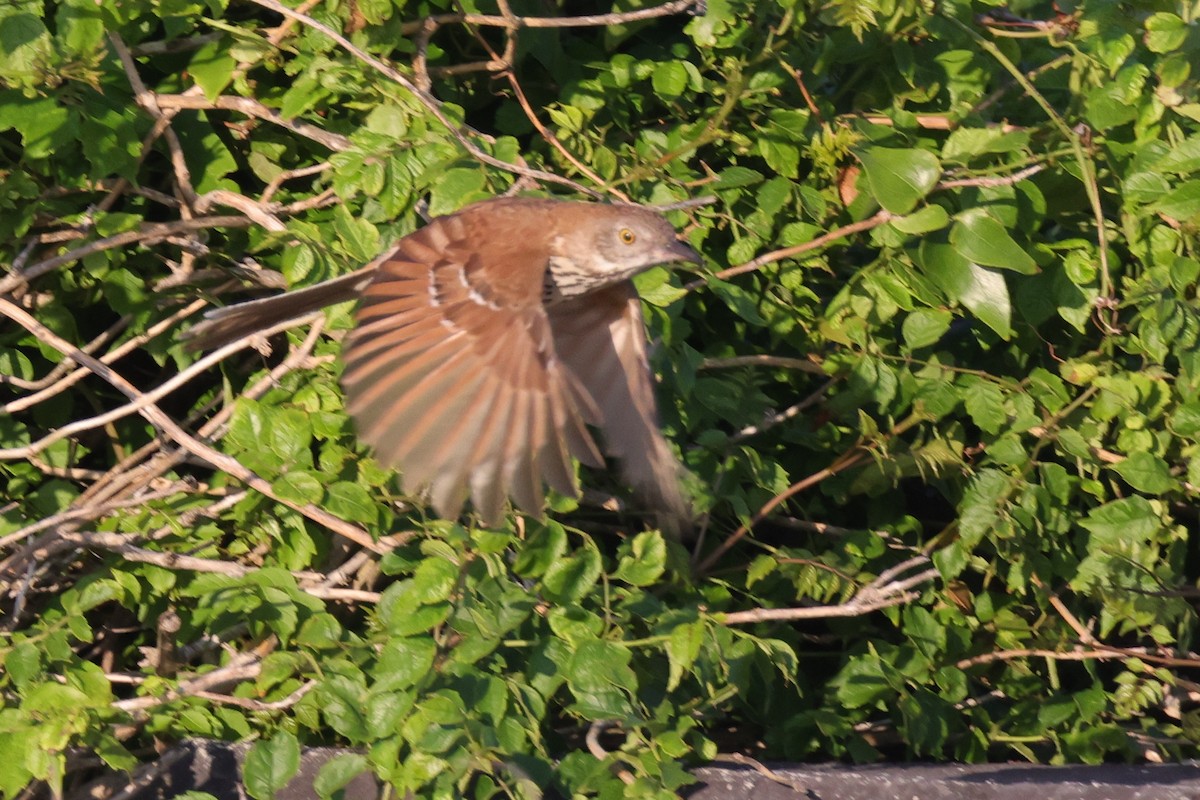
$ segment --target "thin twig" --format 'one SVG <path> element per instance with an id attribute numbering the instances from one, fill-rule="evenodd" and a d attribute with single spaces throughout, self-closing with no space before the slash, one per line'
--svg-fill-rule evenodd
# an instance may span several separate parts
<path id="1" fill-rule="evenodd" d="M 74 522 L 80 522 L 97 519 L 117 510 L 142 506 L 156 500 L 166 499 L 180 493 L 181 485 L 173 485 L 168 490 L 143 494 L 130 498 L 88 505 L 83 507 L 74 507 L 41 519 L 0 538 L 0 549 L 6 548 L 38 532 L 55 528 Z"/>
<path id="2" fill-rule="evenodd" d="M 332 28 L 309 16 L 288 8 L 275 0 L 250 0 L 256 4 L 297 21 L 324 34 L 353 56 L 387 77 L 412 94 L 441 125 L 455 138 L 467 153 L 480 162 L 499 169 L 533 179 L 566 186 L 576 191 L 598 197 L 597 192 L 574 181 L 555 174 L 506 162 L 487 153 L 472 142 L 470 137 L 477 134 L 473 130 L 456 125 L 444 112 L 439 101 L 421 89 L 403 74 L 358 47 Z"/>
<path id="3" fill-rule="evenodd" d="M 770 621 L 792 621 L 806 619 L 838 618 L 860 616 L 885 608 L 910 602 L 919 596 L 919 592 L 913 591 L 916 586 L 934 579 L 940 574 L 936 568 L 931 567 L 907 578 L 898 579 L 900 575 L 916 567 L 931 564 L 927 556 L 918 555 L 885 570 L 870 583 L 860 589 L 849 601 L 833 606 L 819 606 L 795 608 L 762 608 L 716 615 L 719 621 L 727 625 L 734 625 Z"/>
<path id="4" fill-rule="evenodd" d="M 261 671 L 261 660 L 269 649 L 264 643 L 254 651 L 235 655 L 228 664 L 190 680 L 180 682 L 176 688 L 160 695 L 135 698 L 117 701 L 112 704 L 113 708 L 129 713 L 142 712 L 152 708 L 170 703 L 185 697 L 194 696 L 198 692 L 208 691 L 218 686 L 239 683 L 256 678 Z"/>
<path id="5" fill-rule="evenodd" d="M 142 404 L 140 392 L 110 368 L 82 352 L 55 334 L 17 306 L 0 297 L 0 311 L 34 334 L 37 338 L 86 367 L 118 389 L 137 405 L 138 412 L 165 435 L 190 453 L 211 465 L 230 474 L 261 493 L 360 545 L 381 553 L 389 551 L 390 547 L 375 541 L 364 529 L 345 521 L 314 505 L 296 503 L 278 495 L 270 484 L 234 459 L 203 443 L 185 431 L 154 404 Z M 247 340 L 228 346 L 239 349 L 251 345 Z"/>
<path id="6" fill-rule="evenodd" d="M 138 392 L 131 402 L 95 416 L 81 419 L 55 429 L 40 439 L 20 447 L 10 448 L 0 448 L 0 460 L 12 460 L 25 458 L 43 451 L 59 440 L 75 435 L 81 432 L 101 427 L 128 416 L 142 412 L 191 381 L 197 376 L 234 353 L 244 349 L 252 343 L 248 340 L 238 340 L 208 354 L 154 389 L 144 393 Z M 264 330 L 260 335 L 264 338 L 291 327 L 293 321 L 289 320 Z M 96 361 L 103 366 L 107 366 L 104 361 Z M 0 302 L 0 312 L 5 306 Z"/>
<path id="7" fill-rule="evenodd" d="M 827 374 L 818 363 L 805 359 L 775 356 L 766 354 L 759 354 L 718 358 L 705 358 L 701 363 L 698 368 L 702 370 L 715 369 L 725 369 L 749 366 L 775 367 L 787 369 L 793 369 L 823 376 Z"/>
<path id="8" fill-rule="evenodd" d="M 207 305 L 206 300 L 196 300 L 152 326 L 142 333 L 126 341 L 100 358 L 101 363 L 111 364 L 148 342 L 182 320 L 196 313 Z M 86 369 L 79 367 L 54 384 L 34 393 L 0 406 L 0 413 L 12 414 L 24 410 L 59 394 L 91 373 Z M 49 372 L 52 375 L 70 370 L 71 361 L 63 361 Z M 81 348 L 84 353 L 92 354 L 96 348 L 89 347 Z"/>
<path id="9" fill-rule="evenodd" d="M 802 400 L 783 410 L 769 416 L 761 422 L 755 425 L 746 426 L 729 437 L 729 443 L 738 443 L 758 435 L 770 429 L 786 422 L 801 414 L 806 409 L 816 404 L 837 380 L 831 378 Z"/>
<path id="10" fill-rule="evenodd" d="M 539 28 L 595 27 L 627 24 L 632 22 L 683 13 L 697 5 L 697 0 L 673 0 L 662 5 L 633 11 L 566 17 L 513 17 L 462 13 L 434 15 L 430 17 L 440 25 L 458 23 L 505 28 L 523 27 Z M 412 35 L 426 22 L 422 20 L 405 24 L 401 29 L 405 35 Z"/>
<path id="11" fill-rule="evenodd" d="M 193 186 L 181 143 L 176 134 L 169 124 L 170 117 L 165 116 L 158 104 L 155 93 L 149 90 L 140 77 L 134 60 L 119 34 L 114 31 L 109 31 L 108 38 L 122 65 L 134 93 L 135 101 L 161 124 L 167 144 L 171 163 L 173 168 L 177 187 L 188 205 L 195 205 L 196 193 Z"/>
<path id="12" fill-rule="evenodd" d="M 202 95 L 178 94 L 159 94 L 157 98 L 159 108 L 201 110 L 230 110 L 277 125 L 318 143 L 335 152 L 340 152 L 350 149 L 351 143 L 347 137 L 325 130 L 313 125 L 284 118 L 279 112 L 264 105 L 256 99 L 223 95 L 210 99 Z"/>
<path id="13" fill-rule="evenodd" d="M 788 779 L 767 767 L 759 761 L 749 756 L 739 753 L 721 754 L 721 759 L 747 766 L 770 780 L 788 788 L 797 793 L 809 797 L 814 797 L 813 792 L 802 784 Z"/>
<path id="14" fill-rule="evenodd" d="M 38 392 L 54 385 L 62 375 L 70 373 L 73 365 L 68 360 L 57 363 L 44 377 L 33 380 L 24 380 L 14 376 L 0 375 L 0 384 L 8 384 L 26 391 Z M 128 315 L 123 315 L 99 335 L 80 348 L 83 352 L 94 354 L 107 343 L 117 337 L 129 324 L 132 318 Z M 14 413 L 22 408 L 21 399 L 0 406 L 0 413 Z"/>
<path id="15" fill-rule="evenodd" d="M 603 748 L 599 741 L 599 736 L 607 729 L 618 727 L 618 723 L 611 720 L 595 720 L 589 727 L 585 737 L 585 743 L 589 753 L 599 761 L 605 761 L 611 754 Z M 632 785 L 636 780 L 630 771 L 618 763 L 615 767 L 616 775 L 627 785 Z"/>
<path id="16" fill-rule="evenodd" d="M 0 294 L 9 294 L 33 279 L 92 254 L 136 243 L 162 239 L 176 234 L 187 233 L 218 227 L 241 228 L 252 226 L 253 221 L 244 216 L 223 215 L 179 220 L 165 223 L 145 223 L 135 230 L 123 232 L 91 242 L 83 246 L 31 265 L 22 271 L 14 270 L 0 282 Z"/>
<path id="17" fill-rule="evenodd" d="M 895 216 L 890 212 L 882 210 L 867 219 L 838 228 L 802 244 L 776 250 L 757 257 L 743 264 L 718 271 L 713 277 L 724 280 L 757 270 L 769 264 L 819 249 L 833 242 L 861 232 L 873 229 L 889 222 Z M 685 291 L 693 291 L 707 285 L 707 279 L 702 278 L 684 285 Z"/>
<path id="18" fill-rule="evenodd" d="M 190 693 L 191 696 L 221 705 L 233 706 L 253 711 L 272 711 L 285 710 L 292 707 L 310 692 L 318 686 L 318 681 L 308 681 L 281 700 L 270 702 L 205 691 L 195 691 Z"/>

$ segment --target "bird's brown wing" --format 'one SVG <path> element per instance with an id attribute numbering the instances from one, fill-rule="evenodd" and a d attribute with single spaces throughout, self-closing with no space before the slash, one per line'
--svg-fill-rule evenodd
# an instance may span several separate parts
<path id="1" fill-rule="evenodd" d="M 529 513 L 542 513 L 543 481 L 564 494 L 577 492 L 571 456 L 595 465 L 601 458 L 584 424 L 595 417 L 591 402 L 556 357 L 549 321 L 539 300 L 546 257 L 522 246 L 519 233 L 486 250 L 479 247 L 481 236 L 459 217 L 445 217 L 403 239 L 392 256 L 380 262 L 374 281 L 365 289 L 354 329 L 344 352 L 347 405 L 363 440 L 374 447 L 379 460 L 400 468 L 406 490 L 428 486 L 435 509 L 444 517 L 457 517 L 468 494 L 485 520 L 496 521 L 508 496 Z"/>
<path id="2" fill-rule="evenodd" d="M 640 301 L 631 282 L 625 282 L 553 305 L 548 311 L 556 349 L 565 367 L 579 380 L 596 404 L 606 452 L 620 459 L 623 475 L 657 513 L 660 527 L 678 534 L 690 524 L 692 516 L 679 484 L 683 469 L 660 431 L 652 378 L 647 357 L 647 342 Z"/>

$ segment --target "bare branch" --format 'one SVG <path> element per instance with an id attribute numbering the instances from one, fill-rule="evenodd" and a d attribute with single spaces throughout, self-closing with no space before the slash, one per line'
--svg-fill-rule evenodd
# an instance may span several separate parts
<path id="1" fill-rule="evenodd" d="M 208 304 L 203 300 L 196 300 L 152 326 L 143 333 L 128 340 L 121 345 L 100 358 L 101 363 L 111 364 L 140 347 L 180 321 L 196 313 Z M 83 368 L 77 368 L 59 381 L 43 390 L 0 406 L 0 413 L 15 413 L 26 409 L 55 396 L 86 377 L 90 372 Z M 52 370 L 50 376 L 68 370 L 71 362 L 63 361 Z M 90 346 L 82 349 L 89 354 L 96 349 Z"/>
<path id="2" fill-rule="evenodd" d="M 763 608 L 717 615 L 717 619 L 726 625 L 733 625 L 769 621 L 787 621 L 861 616 L 885 608 L 910 602 L 920 595 L 912 589 L 939 576 L 938 570 L 931 567 L 905 579 L 897 580 L 900 575 L 914 568 L 930 564 L 928 557 L 919 554 L 884 571 L 869 584 L 863 587 L 847 602 L 833 606 L 771 609 Z"/>
<path id="3" fill-rule="evenodd" d="M 42 378 L 34 380 L 22 380 L 14 376 L 0 375 L 0 384 L 8 384 L 29 391 L 43 390 L 53 385 L 62 375 L 70 372 L 72 366 L 70 362 L 64 361 L 57 364 Z M 124 315 L 112 325 L 81 348 L 86 353 L 93 354 L 121 333 L 130 322 L 129 315 Z M 37 400 L 30 401 L 25 398 L 0 406 L 0 413 L 12 413 L 29 405 L 36 404 Z"/>
<path id="4" fill-rule="evenodd" d="M 77 547 L 99 547 L 119 555 L 129 561 L 152 564 L 167 569 L 219 574 L 239 578 L 253 573 L 256 569 L 234 562 L 190 556 L 171 552 L 150 550 L 133 544 L 142 536 L 90 531 L 72 531 L 59 533 L 61 540 Z M 293 570 L 292 574 L 307 593 L 322 599 L 373 603 L 378 603 L 380 593 L 351 589 L 344 589 L 322 585 L 327 577 L 321 573 Z"/>
<path id="5" fill-rule="evenodd" d="M 374 540 L 372 536 L 361 528 L 345 521 L 314 505 L 296 503 L 279 496 L 270 484 L 234 459 L 203 443 L 185 431 L 155 405 L 141 403 L 142 395 L 138 390 L 104 364 L 83 353 L 39 323 L 31 316 L 10 302 L 0 297 L 0 311 L 27 329 L 41 340 L 89 369 L 107 381 L 133 401 L 139 413 L 172 440 L 190 453 L 211 465 L 228 473 L 263 494 L 364 547 L 381 553 L 389 551 L 390 547 Z M 242 341 L 229 346 L 237 348 L 249 346 L 249 342 Z"/>
<path id="6" fill-rule="evenodd" d="M 745 427 L 730 436 L 729 441 L 735 444 L 758 435 L 772 428 L 790 420 L 801 414 L 804 410 L 816 404 L 836 381 L 832 379 L 823 384 L 816 390 L 802 400 L 783 410 L 772 414 L 758 424 Z"/>
<path id="7" fill-rule="evenodd" d="M 596 191 L 564 177 L 544 171 L 505 162 L 485 152 L 471 141 L 470 137 L 479 135 L 477 131 L 455 124 L 444 112 L 439 101 L 420 88 L 400 72 L 359 48 L 335 30 L 311 17 L 284 6 L 276 0 L 250 0 L 256 4 L 299 22 L 326 35 L 353 56 L 387 77 L 412 94 L 426 109 L 459 143 L 476 160 L 499 169 L 536 180 L 567 186 L 576 191 L 593 196 L 599 196 Z"/>
<path id="8" fill-rule="evenodd" d="M 147 242 L 165 238 L 172 235 L 219 227 L 245 228 L 254 222 L 245 216 L 212 216 L 177 220 L 167 223 L 147 223 L 132 231 L 127 231 L 94 241 L 86 245 L 34 264 L 23 270 L 15 270 L 0 282 L 0 294 L 9 294 L 26 283 L 42 275 L 92 254 L 140 242 Z"/>
<path id="9" fill-rule="evenodd" d="M 706 358 L 699 364 L 699 369 L 723 369 L 750 366 L 777 367 L 787 369 L 794 369 L 822 376 L 826 375 L 825 370 L 819 364 L 809 360 L 760 354 L 756 355 L 737 356 L 722 358 Z"/>
<path id="10" fill-rule="evenodd" d="M 80 419 L 53 431 L 40 439 L 22 447 L 10 448 L 0 448 L 0 460 L 13 460 L 27 457 L 42 452 L 55 442 L 84 431 L 102 427 L 120 419 L 146 410 L 159 400 L 177 390 L 214 365 L 231 355 L 251 345 L 249 340 L 239 340 L 223 347 L 201 358 L 189 367 L 149 392 L 138 392 L 132 402 L 92 417 Z M 263 330 L 260 335 L 264 338 L 293 326 L 296 321 L 290 320 Z M 0 302 L 0 311 L 4 311 L 4 304 Z M 97 361 L 103 365 L 105 361 Z"/>
<path id="11" fill-rule="evenodd" d="M 279 112 L 269 108 L 255 99 L 223 95 L 211 100 L 202 95 L 176 94 L 159 94 L 156 99 L 160 108 L 174 109 L 209 110 L 217 109 L 235 111 L 277 125 L 318 143 L 333 151 L 339 152 L 347 150 L 351 147 L 350 140 L 346 137 L 306 123 L 286 119 Z"/>
<path id="12" fill-rule="evenodd" d="M 141 79 L 132 56 L 120 36 L 115 32 L 108 32 L 108 39 L 122 64 L 134 93 L 136 102 L 160 123 L 168 148 L 177 186 L 188 204 L 194 204 L 196 197 L 189 171 L 180 141 L 168 122 L 170 118 L 165 116 L 157 103 L 155 94 L 149 90 Z"/>
<path id="13" fill-rule="evenodd" d="M 176 688 L 157 696 L 141 697 L 117 701 L 112 704 L 115 709 L 131 713 L 141 712 L 151 708 L 163 705 L 188 696 L 195 696 L 198 692 L 207 691 L 219 686 L 232 685 L 256 678 L 261 670 L 261 664 L 266 648 L 260 646 L 257 651 L 235 655 L 228 664 L 190 680 L 180 682 Z"/>
<path id="14" fill-rule="evenodd" d="M 792 258 L 821 248 L 833 242 L 887 223 L 895 217 L 892 213 L 882 209 L 871 217 L 828 232 L 808 242 L 793 246 L 776 250 L 757 257 L 746 263 L 717 272 L 714 277 L 724 280 L 760 269 L 765 266 L 788 258 Z M 702 278 L 684 285 L 685 291 L 692 291 L 706 286 L 706 280 Z"/>
<path id="15" fill-rule="evenodd" d="M 189 695 L 221 705 L 226 705 L 238 707 L 253 711 L 276 711 L 291 708 L 318 685 L 318 681 L 308 681 L 284 698 L 277 701 L 269 702 L 204 691 L 195 691 Z"/>
<path id="16" fill-rule="evenodd" d="M 470 14 L 444 14 L 430 17 L 439 24 L 460 23 L 505 28 L 549 28 L 594 27 L 626 24 L 637 21 L 678 14 L 689 11 L 698 5 L 697 0 L 674 0 L 663 5 L 626 12 L 566 17 L 529 17 Z M 414 34 L 425 21 L 407 23 L 401 30 L 407 35 Z"/>

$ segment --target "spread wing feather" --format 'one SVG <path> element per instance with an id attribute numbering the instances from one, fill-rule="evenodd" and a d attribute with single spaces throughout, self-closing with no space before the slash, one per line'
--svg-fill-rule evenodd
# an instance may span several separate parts
<path id="1" fill-rule="evenodd" d="M 641 306 L 632 283 L 626 282 L 551 306 L 548 312 L 558 354 L 564 366 L 590 395 L 602 420 L 600 425 L 606 452 L 620 460 L 623 475 L 657 513 L 659 525 L 677 534 L 691 524 L 691 509 L 680 488 L 683 469 L 660 431 Z"/>
<path id="2" fill-rule="evenodd" d="M 544 483 L 564 493 L 577 492 L 571 457 L 598 464 L 600 455 L 585 426 L 597 413 L 583 385 L 563 368 L 556 352 L 551 324 L 536 292 L 526 299 L 507 287 L 502 292 L 489 281 L 515 262 L 530 270 L 545 270 L 545 258 L 533 253 L 504 253 L 507 263 L 499 265 L 471 247 L 462 221 L 448 216 L 405 238 L 392 256 L 379 262 L 374 280 L 367 286 L 344 355 L 347 405 L 363 440 L 374 447 L 380 460 L 399 468 L 407 491 L 428 485 L 434 508 L 445 517 L 456 517 L 468 496 L 485 520 L 498 519 L 506 496 L 528 512 L 541 513 Z M 538 276 L 526 276 L 528 285 L 541 287 Z"/>

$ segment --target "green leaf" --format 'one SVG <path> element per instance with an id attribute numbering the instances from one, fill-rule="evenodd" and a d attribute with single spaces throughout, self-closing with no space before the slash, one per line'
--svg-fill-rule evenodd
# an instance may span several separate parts
<path id="1" fill-rule="evenodd" d="M 953 316 L 950 312 L 938 309 L 917 309 L 905 317 L 901 330 L 906 344 L 910 348 L 915 349 L 934 345 L 944 336 L 953 320 Z"/>
<path id="2" fill-rule="evenodd" d="M 962 127 L 954 130 L 948 135 L 942 151 L 942 159 L 949 161 L 969 162 L 974 157 L 996 153 L 1009 153 L 1020 150 L 1027 146 L 1030 138 L 1029 133 L 1023 131 L 1007 132 L 997 128 L 976 128 Z"/>
<path id="3" fill-rule="evenodd" d="M 1150 209 L 1171 218 L 1182 222 L 1191 220 L 1200 215 L 1200 180 L 1190 180 L 1181 184 L 1159 200 L 1151 205 Z"/>
<path id="4" fill-rule="evenodd" d="M 615 580 L 621 580 L 633 586 L 647 586 L 656 582 L 665 570 L 666 556 L 666 545 L 660 532 L 649 531 L 638 534 L 633 540 L 622 547 L 618 567 L 612 576 Z"/>
<path id="5" fill-rule="evenodd" d="M 1184 437 L 1193 438 L 1200 434 L 1200 402 L 1193 401 L 1188 403 L 1182 404 L 1176 409 L 1170 419 L 1170 430 L 1174 435 Z"/>
<path id="6" fill-rule="evenodd" d="M 1093 510 L 1078 523 L 1090 532 L 1100 544 L 1112 544 L 1127 540 L 1145 539 L 1160 528 L 1161 522 L 1148 501 L 1144 498 L 1137 496 L 1113 501 Z"/>
<path id="7" fill-rule="evenodd" d="M 34 642 L 26 641 L 18 644 L 6 653 L 3 664 L 6 674 L 11 677 L 18 688 L 23 688 L 42 675 L 42 664 L 40 650 Z"/>
<path id="8" fill-rule="evenodd" d="M 402 727 L 414 711 L 416 696 L 414 692 L 400 692 L 386 691 L 376 685 L 371 688 L 365 704 L 365 712 L 369 738 L 375 740 L 389 736 Z"/>
<path id="9" fill-rule="evenodd" d="M 243 783 L 249 795 L 259 800 L 268 800 L 285 787 L 299 769 L 300 755 L 299 742 L 293 733 L 282 731 L 277 733 L 269 740 L 256 742 L 247 752 L 243 768 Z"/>
<path id="10" fill-rule="evenodd" d="M 337 732 L 344 736 L 352 743 L 361 743 L 367 740 L 368 729 L 363 710 L 363 702 L 366 692 L 364 687 L 343 676 L 335 675 L 325 681 L 318 689 L 321 712 L 327 724 Z"/>
<path id="11" fill-rule="evenodd" d="M 238 399 L 225 442 L 228 448 L 252 469 L 261 474 L 275 474 L 285 467 L 311 467 L 311 428 L 306 414 L 298 409 L 263 405 L 244 397 Z"/>
<path id="12" fill-rule="evenodd" d="M 1008 269 L 1025 274 L 1034 274 L 1038 271 L 1036 263 L 1009 235 L 1003 225 L 982 208 L 973 208 L 958 214 L 950 231 L 950 243 L 963 259 L 985 267 Z"/>
<path id="13" fill-rule="evenodd" d="M 979 427 L 989 434 L 997 434 L 1008 421 L 1008 414 L 1004 405 L 1004 396 L 1000 388 L 990 381 L 980 380 L 971 383 L 963 394 L 965 408 Z"/>
<path id="14" fill-rule="evenodd" d="M 95 225 L 97 233 L 106 237 L 122 232 L 136 229 L 143 219 L 141 215 L 126 213 L 113 213 L 97 214 Z"/>
<path id="15" fill-rule="evenodd" d="M 666 646 L 669 668 L 667 690 L 672 691 L 678 687 L 685 673 L 690 671 L 699 655 L 706 631 L 703 621 L 699 620 L 678 625 L 670 633 Z"/>
<path id="16" fill-rule="evenodd" d="M 295 470 L 286 473 L 271 484 L 273 490 L 280 498 L 299 504 L 319 504 L 323 498 L 325 492 L 323 484 L 317 476 L 310 472 Z"/>
<path id="17" fill-rule="evenodd" d="M 1155 12 L 1145 19 L 1146 37 L 1145 41 L 1148 49 L 1156 53 L 1167 53 L 1180 49 L 1188 38 L 1191 27 L 1175 14 L 1167 12 Z"/>
<path id="18" fill-rule="evenodd" d="M 630 650 L 620 644 L 596 639 L 581 643 L 572 656 L 568 665 L 567 676 L 568 684 L 573 690 L 588 692 L 614 686 L 630 691 L 636 691 L 637 677 L 629 667 L 632 657 Z"/>
<path id="19" fill-rule="evenodd" d="M 6 757 L 0 761 L 0 793 L 7 797 L 17 797 L 26 789 L 31 780 L 42 777 L 36 774 L 30 769 L 35 751 L 40 749 L 37 737 L 29 730 L 19 728 L 13 731 L 0 731 L 0 746 Z"/>
<path id="20" fill-rule="evenodd" d="M 1164 172 L 1174 172 L 1185 174 L 1200 171 L 1200 135 L 1194 135 L 1177 143 L 1157 161 L 1154 164 L 1154 170 Z"/>
<path id="21" fill-rule="evenodd" d="M 1147 494 L 1158 495 L 1177 488 L 1178 483 L 1171 475 L 1167 462 L 1161 458 L 1148 452 L 1137 452 L 1110 467 L 1136 490 Z"/>
<path id="22" fill-rule="evenodd" d="M 226 40 L 222 38 L 205 44 L 196 51 L 189 64 L 188 71 L 210 101 L 215 100 L 229 84 L 232 79 L 233 72 L 237 65 L 236 59 L 229 53 Z"/>
<path id="23" fill-rule="evenodd" d="M 375 227 L 364 220 L 356 219 L 344 205 L 338 205 L 334 212 L 334 228 L 346 254 L 358 262 L 368 262 L 378 254 L 381 248 L 378 232 Z"/>
<path id="24" fill-rule="evenodd" d="M 1038 710 L 1038 723 L 1044 729 L 1053 729 L 1063 724 L 1076 715 L 1078 709 L 1073 701 L 1069 697 L 1056 700 L 1052 700 L 1041 706 Z"/>
<path id="25" fill-rule="evenodd" d="M 1007 339 L 1012 335 L 1011 320 L 1012 309 L 1007 286 L 1001 274 L 969 261 L 962 257 L 956 249 L 949 245 L 926 240 L 919 250 L 921 263 L 932 279 L 951 299 L 960 303 L 964 306 L 1002 338 Z"/>
<path id="26" fill-rule="evenodd" d="M 891 687 L 884 676 L 882 666 L 877 655 L 859 656 L 852 659 L 845 665 L 835 679 L 838 703 L 852 709 L 865 707 L 882 700 L 892 693 Z"/>
<path id="27" fill-rule="evenodd" d="M 941 174 L 941 168 L 936 156 L 925 150 L 870 147 L 857 153 L 866 174 L 872 195 L 882 208 L 895 214 L 908 214 L 935 186 Z"/>
<path id="28" fill-rule="evenodd" d="M 549 521 L 534 528 L 518 552 L 513 564 L 513 569 L 515 573 L 524 577 L 535 578 L 544 574 L 549 567 L 560 559 L 567 547 L 567 536 L 561 525 L 553 521 Z"/>
<path id="29" fill-rule="evenodd" d="M 0 83 L 19 85 L 32 79 L 37 65 L 44 62 L 50 50 L 50 37 L 45 25 L 38 17 L 21 9 L 21 4 L 14 3 L 0 6 Z"/>
<path id="30" fill-rule="evenodd" d="M 21 133 L 24 145 L 24 156 L 29 159 L 47 158 L 63 143 L 72 124 L 71 115 L 67 108 L 60 106 L 51 98 L 44 98 L 37 101 L 24 104 L 20 114 L 12 120 L 12 125 Z M 5 31 L 14 18 L 0 16 L 0 31 Z M 0 52 L 3 52 L 3 41 L 7 33 L 0 33 Z M 0 78 L 4 71 L 0 66 Z"/>
<path id="31" fill-rule="evenodd" d="M 889 224 L 901 232 L 914 235 L 927 233 L 941 229 L 947 226 L 950 221 L 949 215 L 941 205 L 928 205 L 909 215 L 892 219 Z"/>
<path id="32" fill-rule="evenodd" d="M 371 688 L 372 692 L 392 692 L 415 686 L 433 667 L 433 661 L 437 654 L 437 647 L 432 638 L 422 637 L 390 639 L 380 653 Z"/>
<path id="33" fill-rule="evenodd" d="M 348 521 L 369 524 L 378 521 L 378 511 L 368 491 L 358 484 L 346 481 L 338 481 L 328 487 L 325 499 L 325 509 L 336 516 Z"/>
<path id="34" fill-rule="evenodd" d="M 687 70 L 680 61 L 667 61 L 657 65 L 652 75 L 652 84 L 654 91 L 659 97 L 670 100 L 677 98 L 686 89 L 688 80 Z"/>
<path id="35" fill-rule="evenodd" d="M 354 778 L 371 770 L 365 755 L 354 753 L 343 753 L 334 756 L 322 765 L 313 783 L 313 788 L 322 800 L 328 800 L 333 797 L 334 793 L 345 788 Z"/>
<path id="36" fill-rule="evenodd" d="M 414 572 L 410 587 L 409 598 L 423 605 L 437 603 L 449 599 L 454 592 L 459 576 L 459 566 L 438 556 L 424 559 Z"/>
<path id="37" fill-rule="evenodd" d="M 307 111 L 315 107 L 330 94 L 319 84 L 317 68 L 303 71 L 298 78 L 290 83 L 284 92 L 280 104 L 280 114 L 285 119 L 292 120 L 302 115 Z"/>
<path id="38" fill-rule="evenodd" d="M 738 316 L 754 325 L 765 326 L 767 321 L 758 310 L 758 301 L 748 292 L 736 284 L 730 283 L 719 279 L 713 276 L 707 276 L 706 282 L 709 288 L 729 306 Z"/>
<path id="39" fill-rule="evenodd" d="M 451 213 L 476 200 L 484 199 L 487 195 L 485 189 L 485 173 L 480 169 L 460 167 L 447 170 L 440 174 L 430 197 L 429 212 L 431 216 L 439 216 Z"/>
<path id="40" fill-rule="evenodd" d="M 672 284 L 673 271 L 663 267 L 655 267 L 640 274 L 633 279 L 639 295 L 644 302 L 660 307 L 667 307 L 687 295 L 687 291 L 681 287 Z"/>
<path id="41" fill-rule="evenodd" d="M 580 600 L 590 591 L 601 575 L 601 558 L 594 546 L 588 544 L 578 550 L 572 555 L 557 561 L 548 569 L 542 581 L 543 590 L 552 602 L 562 603 Z"/>
<path id="42" fill-rule="evenodd" d="M 446 770 L 450 765 L 446 760 L 425 752 L 416 751 L 408 754 L 400 768 L 400 786 L 414 790 L 420 788 Z"/>
<path id="43" fill-rule="evenodd" d="M 960 533 L 966 545 L 972 547 L 997 530 L 1001 519 L 1001 510 L 1006 503 L 1006 499 L 1013 488 L 1011 479 L 1002 471 L 995 469 L 985 469 L 978 472 L 969 482 L 959 507 L 959 517 Z"/>
<path id="44" fill-rule="evenodd" d="M 800 148 L 791 142 L 782 140 L 765 134 L 758 139 L 758 145 L 759 151 L 768 165 L 776 174 L 788 178 L 794 178 L 798 175 L 800 159 Z"/>
<path id="45" fill-rule="evenodd" d="M 927 755 L 939 752 L 944 745 L 950 733 L 950 719 L 954 709 L 945 701 L 929 690 L 916 690 L 901 697 L 898 706 L 901 716 L 901 727 L 904 731 L 906 740 L 916 753 Z"/>
<path id="46" fill-rule="evenodd" d="M 738 188 L 758 183 L 763 180 L 763 175 L 755 170 L 739 166 L 733 166 L 720 171 L 717 182 L 713 186 L 717 189 L 725 189 Z"/>
<path id="47" fill-rule="evenodd" d="M 61 597 L 61 601 L 64 609 L 73 615 L 82 615 L 98 607 L 121 597 L 122 593 L 116 581 L 102 579 L 86 580 Z"/>

